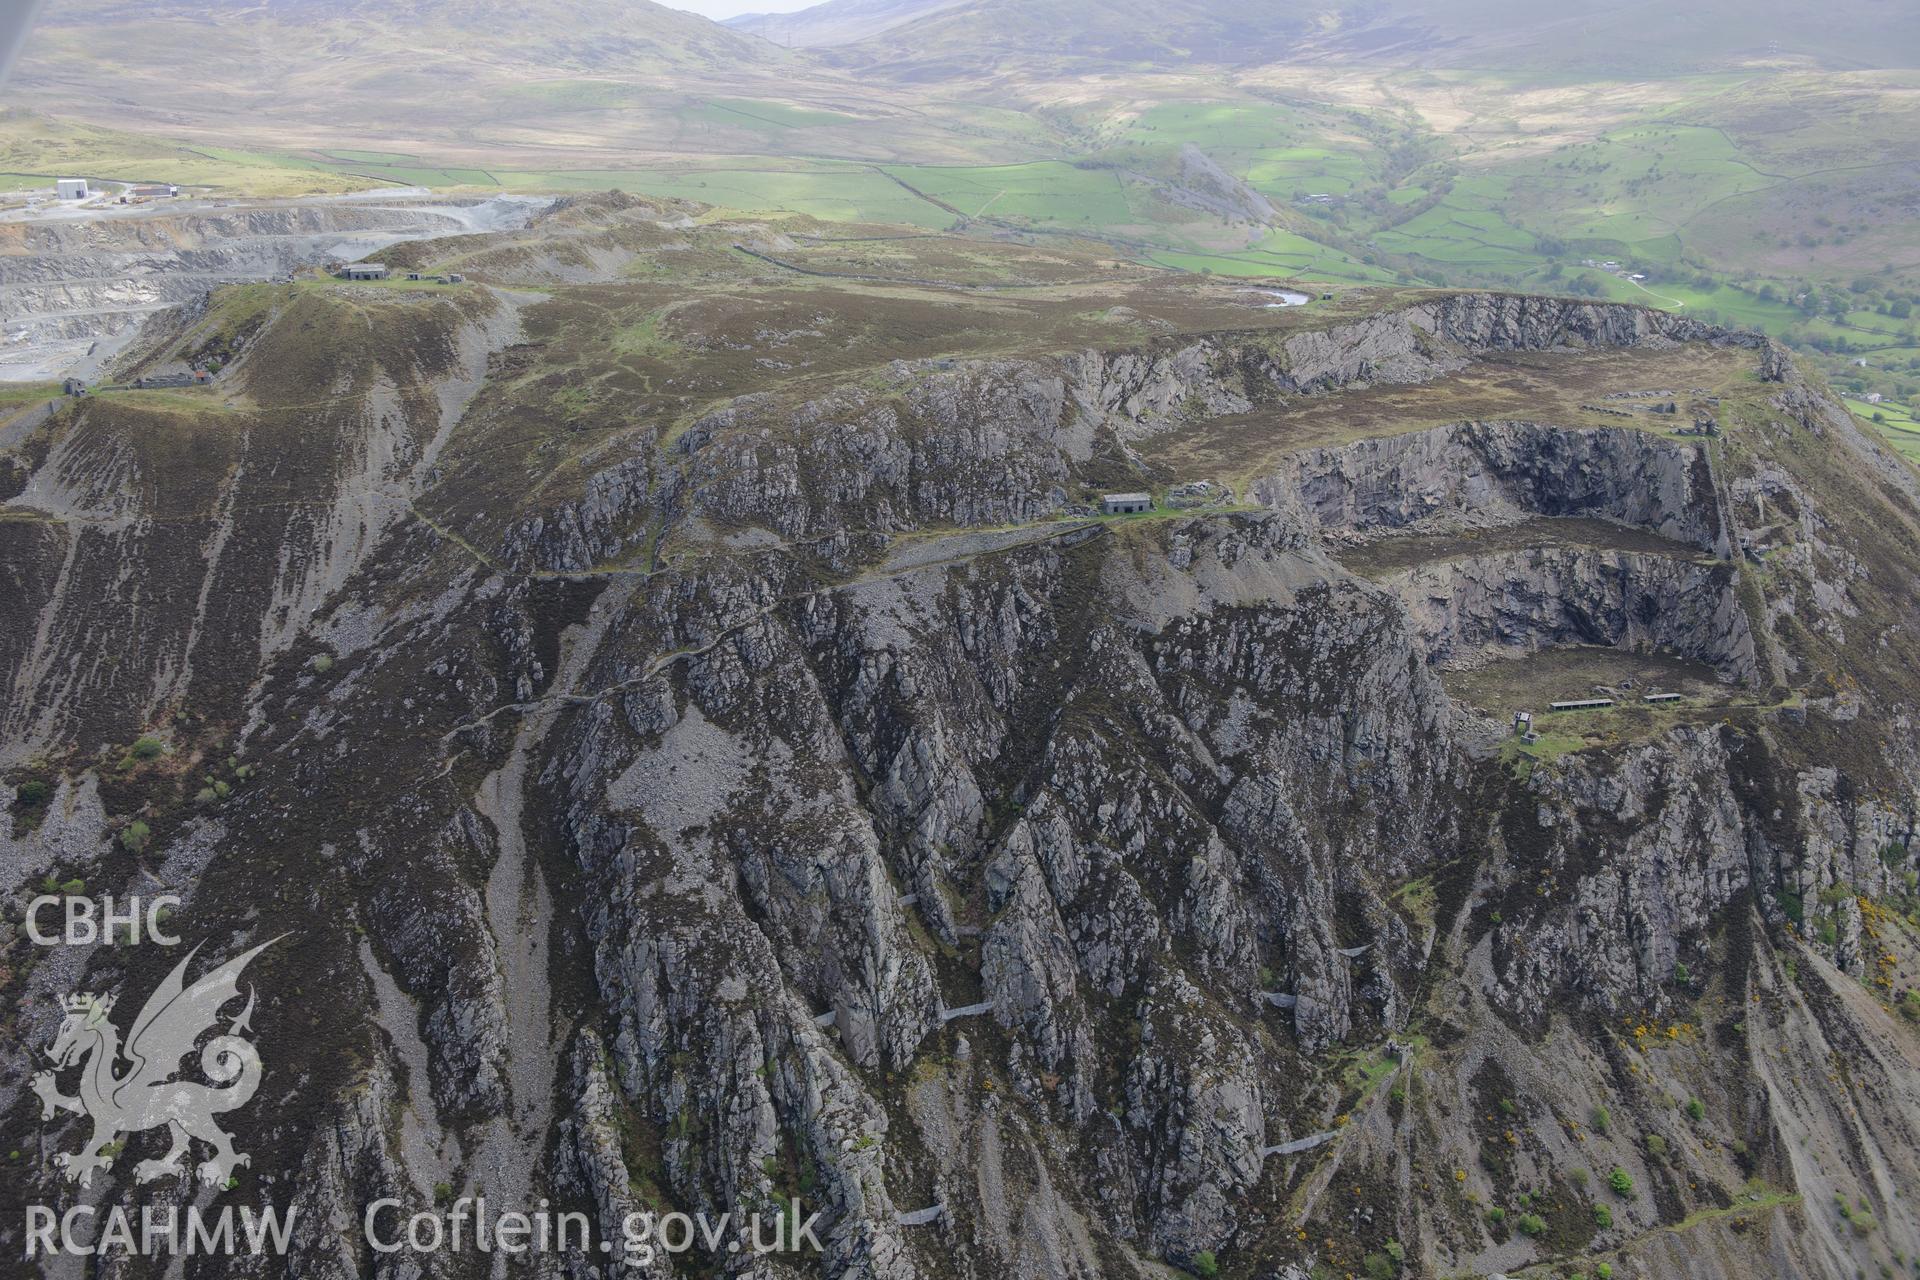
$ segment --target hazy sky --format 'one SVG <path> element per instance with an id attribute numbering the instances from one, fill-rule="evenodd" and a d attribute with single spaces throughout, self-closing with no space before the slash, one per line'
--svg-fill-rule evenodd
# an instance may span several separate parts
<path id="1" fill-rule="evenodd" d="M 722 19 L 744 13 L 788 12 L 810 7 L 820 0 L 661 0 L 672 7 L 699 13 L 714 19 Z"/>

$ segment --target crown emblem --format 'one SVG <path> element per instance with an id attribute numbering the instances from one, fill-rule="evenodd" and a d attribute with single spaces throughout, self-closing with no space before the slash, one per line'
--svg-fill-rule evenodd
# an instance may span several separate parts
<path id="1" fill-rule="evenodd" d="M 77 993 L 63 997 L 62 1002 L 63 1007 L 67 1012 L 103 1016 L 110 1012 L 114 1002 L 113 995 L 103 997 L 90 993 Z"/>

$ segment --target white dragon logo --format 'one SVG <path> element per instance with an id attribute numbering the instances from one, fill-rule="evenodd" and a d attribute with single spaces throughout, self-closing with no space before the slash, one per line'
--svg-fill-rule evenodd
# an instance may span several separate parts
<path id="1" fill-rule="evenodd" d="M 104 1151 L 122 1132 L 140 1132 L 164 1125 L 170 1130 L 172 1147 L 162 1159 L 141 1161 L 134 1172 L 139 1183 L 182 1174 L 191 1138 L 213 1147 L 214 1157 L 197 1167 L 198 1177 L 209 1186 L 223 1186 L 251 1158 L 236 1151 L 213 1117 L 245 1105 L 255 1094 L 263 1072 L 260 1056 L 248 1038 L 255 999 L 250 989 L 245 1009 L 200 1051 L 201 1070 L 220 1087 L 173 1079 L 203 1033 L 217 1024 L 221 1008 L 239 996 L 238 979 L 245 966 L 278 937 L 234 958 L 186 988 L 183 975 L 199 948 L 195 947 L 156 988 L 135 1020 L 124 1048 L 110 1016 L 115 997 L 76 993 L 63 999 L 65 1016 L 49 1054 L 56 1069 L 38 1072 L 32 1086 L 43 1102 L 42 1120 L 52 1119 L 60 1109 L 89 1117 L 94 1131 L 78 1155 L 62 1153 L 54 1158 L 68 1180 L 88 1186 L 95 1170 L 110 1170 L 114 1157 Z M 76 1098 L 60 1094 L 55 1073 L 83 1064 Z"/>

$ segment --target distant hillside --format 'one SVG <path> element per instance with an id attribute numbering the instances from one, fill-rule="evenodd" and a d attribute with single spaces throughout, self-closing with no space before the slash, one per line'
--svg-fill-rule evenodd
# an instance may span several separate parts
<path id="1" fill-rule="evenodd" d="M 1549 7 L 1530 0 L 1366 0 L 1342 5 L 1318 0 L 1277 0 L 1255 7 L 1236 0 L 967 0 L 900 22 L 916 0 L 831 0 L 791 17 L 796 44 L 835 45 L 834 60 L 919 81 L 1058 62 L 1137 67 L 1341 60 L 1447 67 L 1580 72 L 1593 75 L 1671 74 L 1779 58 L 1798 58 L 1838 67 L 1909 67 L 1920 63 L 1920 7 L 1907 0 L 1842 0 L 1816 8 L 1795 0 L 1704 0 L 1685 6 L 1662 0 L 1577 0 Z M 883 24 L 872 35 L 852 36 L 864 24 Z M 749 27 L 772 34 L 771 19 Z"/>
<path id="2" fill-rule="evenodd" d="M 777 44 L 795 48 L 811 48 L 846 44 L 865 39 L 927 16 L 969 4 L 973 0 L 832 0 L 798 12 L 742 15 L 728 20 L 726 25 L 761 36 Z"/>
<path id="3" fill-rule="evenodd" d="M 42 83 L 67 79 L 78 88 L 102 80 L 101 68 L 111 68 L 115 76 L 165 78 L 200 92 L 268 91 L 285 87 L 280 77 L 349 68 L 431 71 L 473 60 L 490 66 L 565 73 L 726 68 L 780 63 L 785 53 L 754 36 L 648 0 L 540 0 L 508 6 L 469 0 L 167 0 L 134 4 L 119 0 L 48 0 L 19 69 L 22 75 Z"/>
<path id="4" fill-rule="evenodd" d="M 554 112 L 631 107 L 652 95 L 720 84 L 785 83 L 794 55 L 760 38 L 648 0 L 527 0 L 509 5 L 479 0 L 118 0 L 48 0 L 6 86 L 13 102 L 122 129 L 155 130 L 225 147 L 247 133 L 305 144 L 325 138 L 356 147 L 364 138 L 402 145 L 486 128 L 489 151 L 507 136 L 546 141 Z"/>
<path id="5" fill-rule="evenodd" d="M 1059 60 L 1105 64 L 1172 66 L 1195 62 L 1240 64 L 1281 59 L 1298 47 L 1318 19 L 1320 6 L 1308 0 L 1280 0 L 1257 8 L 1227 0 L 967 0 L 835 50 L 837 61 L 891 70 L 918 81 L 985 71 L 1003 65 Z M 829 30 L 842 4 L 871 5 L 877 0 L 834 0 L 807 12 L 818 29 Z"/>
<path id="6" fill-rule="evenodd" d="M 39 25 L 42 37 L 82 31 L 92 38 L 139 34 L 166 47 L 185 39 L 200 41 L 201 53 L 217 55 L 219 45 L 245 45 L 250 53 L 327 55 L 350 52 L 367 55 L 432 52 L 438 54 L 477 51 L 574 69 L 611 68 L 647 63 L 681 66 L 715 60 L 768 61 L 778 52 L 750 34 L 733 31 L 696 15 L 645 0 L 536 0 L 507 6 L 474 0 L 170 0 L 133 4 L 120 0 L 48 0 Z M 326 39 L 321 49 L 292 42 L 315 37 Z"/>

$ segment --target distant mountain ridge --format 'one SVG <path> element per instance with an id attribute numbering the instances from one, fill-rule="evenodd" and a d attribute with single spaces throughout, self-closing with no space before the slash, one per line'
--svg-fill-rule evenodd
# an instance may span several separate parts
<path id="1" fill-rule="evenodd" d="M 1703 71 L 1764 60 L 1803 59 L 1840 68 L 1910 67 L 1920 63 L 1920 8 L 1906 0 L 1839 0 L 1816 10 L 1796 0 L 1703 0 L 1687 6 L 1655 0 L 1583 0 L 1547 7 L 1530 0 L 1366 0 L 1343 4 L 1317 0 L 1273 0 L 1256 7 L 1237 0 L 829 0 L 793 14 L 743 16 L 732 25 L 796 47 L 822 48 L 837 65 L 872 68 L 904 79 L 923 81 L 1054 61 L 1112 66 L 1247 65 L 1285 61 L 1371 61 L 1467 68 L 1580 69 L 1592 74 L 1625 75 Z"/>
<path id="2" fill-rule="evenodd" d="M 97 80 L 101 64 L 138 77 L 195 66 L 214 88 L 257 80 L 267 90 L 342 55 L 420 65 L 422 54 L 578 75 L 660 70 L 730 73 L 777 68 L 804 79 L 841 70 L 921 84 L 1016 72 L 1031 79 L 1091 69 L 1133 71 L 1331 61 L 1615 77 L 1661 76 L 1788 60 L 1844 69 L 1920 66 L 1920 6 L 1909 0 L 1837 0 L 1814 11 L 1799 0 L 1574 0 L 1552 7 L 1525 0 L 1270 0 L 1255 6 L 1240 0 L 831 0 L 794 13 L 744 15 L 724 24 L 647 0 L 261 0 L 48 0 L 22 66 L 63 60 L 68 84 Z M 234 38 L 209 42 L 208 26 Z"/>
<path id="3" fill-rule="evenodd" d="M 1243 63 L 1276 60 L 1292 50 L 1324 17 L 1322 4 L 1285 0 L 1259 7 L 1209 0 L 970 0 L 934 7 L 917 0 L 923 11 L 837 50 L 835 61 L 899 68 L 923 68 L 917 79 L 949 69 L 957 73 L 1040 58 L 1115 64 Z M 872 6 L 888 0 L 833 0 L 792 17 L 809 20 L 815 30 L 829 30 L 842 5 Z M 916 0 L 894 0 L 887 6 L 896 12 L 916 6 Z"/>
<path id="4" fill-rule="evenodd" d="M 110 39 L 115 57 L 135 57 L 143 48 L 154 61 L 187 43 L 200 45 L 206 58 L 222 59 L 219 47 L 206 47 L 203 27 L 212 26 L 244 38 L 248 58 L 298 67 L 316 57 L 350 52 L 391 57 L 474 54 L 560 69 L 617 70 L 641 64 L 682 67 L 700 64 L 755 65 L 781 61 L 783 51 L 756 36 L 650 0 L 532 0 L 498 5 L 484 0 L 161 0 L 133 5 L 122 0 L 48 0 L 26 57 L 58 48 L 69 35 Z"/>
<path id="5" fill-rule="evenodd" d="M 974 0 L 837 0 L 795 12 L 743 14 L 726 20 L 724 25 L 759 35 L 777 44 L 795 48 L 811 48 L 849 44 L 944 11 L 965 6 Z"/>

